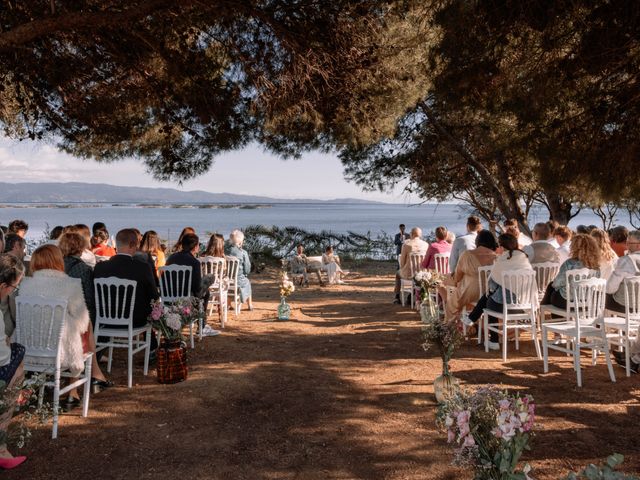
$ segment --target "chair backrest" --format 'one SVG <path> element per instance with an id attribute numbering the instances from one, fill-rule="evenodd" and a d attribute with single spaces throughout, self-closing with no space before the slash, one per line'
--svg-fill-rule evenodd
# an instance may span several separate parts
<path id="1" fill-rule="evenodd" d="M 486 266 L 482 266 L 478 268 L 478 275 L 480 298 L 484 295 L 488 295 L 489 289 L 488 284 L 488 280 L 492 270 L 493 265 Z"/>
<path id="2" fill-rule="evenodd" d="M 159 268 L 160 280 L 160 296 L 163 302 L 167 303 L 171 303 L 183 298 L 191 297 L 192 277 L 192 267 L 184 265 L 168 265 Z"/>
<path id="3" fill-rule="evenodd" d="M 232 256 L 225 256 L 226 264 L 226 274 L 231 284 L 237 283 L 238 272 L 239 268 L 239 258 Z"/>
<path id="4" fill-rule="evenodd" d="M 540 299 L 544 294 L 548 286 L 556 277 L 558 273 L 560 268 L 560 264 L 555 262 L 545 262 L 541 263 L 533 263 L 532 266 L 536 273 L 537 287 Z"/>
<path id="5" fill-rule="evenodd" d="M 411 277 L 412 279 L 417 272 L 422 270 L 421 264 L 426 254 L 419 252 L 411 252 L 409 257 L 410 261 Z"/>
<path id="6" fill-rule="evenodd" d="M 215 277 L 216 281 L 218 281 L 220 276 L 224 269 L 225 262 L 224 258 L 209 256 L 199 258 L 202 276 L 211 275 Z"/>
<path id="7" fill-rule="evenodd" d="M 502 285 L 503 307 L 505 310 L 520 309 L 529 309 L 534 307 L 537 303 L 538 298 L 537 293 L 536 273 L 533 270 L 523 269 L 502 273 Z"/>
<path id="8" fill-rule="evenodd" d="M 132 329 L 133 321 L 133 315 L 137 282 L 133 280 L 120 279 L 116 277 L 94 278 L 94 288 L 96 311 L 96 323 L 107 325 L 127 325 Z"/>
<path id="9" fill-rule="evenodd" d="M 15 341 L 25 347 L 25 362 L 27 366 L 32 362 L 38 365 L 49 365 L 56 368 L 60 368 L 60 347 L 67 306 L 67 302 L 38 296 L 29 296 L 17 295 L 16 300 L 16 320 Z"/>
<path id="10" fill-rule="evenodd" d="M 576 281 L 579 281 L 591 278 L 596 276 L 597 271 L 586 268 L 582 268 L 580 269 L 566 270 L 566 280 L 567 302 L 567 310 L 572 309 L 574 305 L 573 292 L 572 284 Z"/>
<path id="11" fill-rule="evenodd" d="M 632 322 L 636 323 L 640 321 L 640 276 L 635 276 L 626 278 L 623 280 L 625 288 L 625 304 L 627 327 L 627 332 L 629 329 L 629 323 Z"/>
<path id="12" fill-rule="evenodd" d="M 592 325 L 602 320 L 604 316 L 606 285 L 606 280 L 592 277 L 586 279 L 574 281 L 571 287 L 575 304 L 575 317 L 576 327 L 578 331 L 578 338 L 581 326 Z"/>
<path id="13" fill-rule="evenodd" d="M 449 266 L 449 261 L 450 253 L 436 253 L 434 256 L 435 265 L 435 269 L 439 274 L 445 275 L 450 273 Z"/>

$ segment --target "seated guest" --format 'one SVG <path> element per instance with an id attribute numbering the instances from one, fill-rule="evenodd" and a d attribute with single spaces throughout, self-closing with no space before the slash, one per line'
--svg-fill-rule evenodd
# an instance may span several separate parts
<path id="1" fill-rule="evenodd" d="M 5 243 L 4 252 L 12 255 L 22 261 L 24 259 L 26 252 L 25 253 L 26 242 L 24 238 L 15 233 L 10 233 L 5 236 Z"/>
<path id="2" fill-rule="evenodd" d="M 64 227 L 60 226 L 56 226 L 51 230 L 49 240 L 46 242 L 47 244 L 58 245 L 58 241 L 60 236 L 62 235 Z"/>
<path id="3" fill-rule="evenodd" d="M 0 312 L 0 380 L 6 384 L 9 391 L 14 391 L 20 388 L 24 377 L 23 362 L 25 351 L 24 346 L 14 343 L 10 343 L 9 337 L 4 330 L 4 323 L 1 310 Z M 0 300 L 5 301 L 10 294 L 16 291 L 24 275 L 24 267 L 21 261 L 14 256 L 6 254 L 0 254 Z M 0 469 L 11 469 L 17 467 L 27 459 L 23 456 L 15 457 L 8 451 L 6 440 L 9 424 L 12 416 L 15 411 L 15 406 L 17 395 L 6 395 L 3 406 L 5 411 L 0 416 L 0 435 L 2 439 L 0 443 Z"/>
<path id="4" fill-rule="evenodd" d="M 63 255 L 64 261 L 64 271 L 69 277 L 79 279 L 82 285 L 83 295 L 87 309 L 89 312 L 92 325 L 95 325 L 95 298 L 94 285 L 93 281 L 94 277 L 93 270 L 81 259 L 81 255 L 84 250 L 85 240 L 79 233 L 65 233 L 60 238 L 58 245 Z"/>
<path id="5" fill-rule="evenodd" d="M 544 296 L 541 302 L 542 305 L 552 305 L 558 308 L 562 309 L 566 308 L 567 295 L 566 272 L 570 270 L 586 268 L 598 271 L 596 276 L 600 275 L 599 271 L 600 265 L 600 252 L 595 240 L 590 235 L 584 234 L 578 234 L 573 237 L 571 244 L 570 257 L 561 266 L 558 274 L 552 283 L 548 286 Z"/>
<path id="6" fill-rule="evenodd" d="M 609 236 L 605 231 L 599 228 L 596 228 L 591 231 L 591 236 L 597 243 L 600 253 L 600 278 L 607 280 L 610 276 L 614 269 L 618 259 L 617 255 L 610 245 Z"/>
<path id="7" fill-rule="evenodd" d="M 186 234 L 182 237 L 181 244 L 181 250 L 171 255 L 167 260 L 166 266 L 175 265 L 188 266 L 192 267 L 191 271 L 192 275 L 191 280 L 191 295 L 199 298 L 202 285 L 201 266 L 199 261 L 195 256 L 199 250 L 199 239 L 197 235 L 193 234 Z"/>
<path id="8" fill-rule="evenodd" d="M 532 239 L 520 231 L 519 224 L 517 220 L 513 219 L 509 219 L 504 222 L 505 233 L 509 233 L 516 236 L 518 241 L 518 245 L 522 248 L 532 243 Z"/>
<path id="9" fill-rule="evenodd" d="M 9 223 L 8 228 L 8 233 L 13 233 L 21 237 L 21 238 L 25 238 L 28 230 L 29 226 L 24 220 L 17 219 Z"/>
<path id="10" fill-rule="evenodd" d="M 180 251 L 181 247 L 182 239 L 186 234 L 196 234 L 195 230 L 191 227 L 185 227 L 180 234 L 178 238 L 178 239 L 174 245 L 172 252 L 175 252 Z"/>
<path id="11" fill-rule="evenodd" d="M 158 269 L 166 264 L 165 252 L 160 247 L 160 242 L 157 232 L 150 230 L 145 232 L 142 238 L 139 250 L 141 252 L 149 254 L 154 264 L 154 271 L 157 277 L 158 273 Z"/>
<path id="12" fill-rule="evenodd" d="M 640 231 L 636 230 L 627 233 L 627 246 L 628 254 L 619 258 L 612 273 L 607 282 L 606 293 L 607 291 L 606 302 L 606 308 L 621 313 L 625 313 L 625 294 L 624 279 L 630 277 L 640 275 Z"/>
<path id="13" fill-rule="evenodd" d="M 327 272 L 330 285 L 332 283 L 344 284 L 343 277 L 349 273 L 348 271 L 343 271 L 341 267 L 341 262 L 339 256 L 335 255 L 334 251 L 332 246 L 327 246 L 324 253 L 322 257 L 323 270 Z"/>
<path id="14" fill-rule="evenodd" d="M 134 229 L 123 229 L 116 234 L 116 244 L 117 254 L 107 261 L 98 263 L 94 271 L 94 279 L 113 277 L 136 281 L 137 283 L 133 313 L 133 327 L 145 326 L 151 310 L 151 302 L 159 298 L 156 282 L 151 268 L 148 263 L 134 259 L 133 255 L 137 252 L 138 244 L 138 237 Z"/>
<path id="15" fill-rule="evenodd" d="M 302 275 L 301 285 L 308 285 L 308 278 L 309 270 L 308 272 L 309 262 L 308 257 L 304 253 L 304 248 L 301 244 L 296 247 L 296 255 L 293 257 L 291 262 L 292 274 L 297 275 L 295 274 Z M 319 269 L 315 269 L 314 272 L 317 276 L 320 285 L 324 285 L 321 276 Z"/>
<path id="16" fill-rule="evenodd" d="M 488 285 L 489 295 L 481 298 L 477 303 L 473 310 L 469 315 L 469 320 L 475 324 L 482 317 L 484 308 L 499 312 L 503 310 L 503 298 L 502 281 L 504 273 L 511 272 L 518 270 L 532 270 L 531 265 L 525 253 L 518 249 L 518 239 L 513 235 L 506 233 L 499 236 L 498 243 L 502 248 L 504 253 L 498 256 L 495 262 L 489 278 Z M 493 350 L 500 350 L 499 336 L 495 331 L 490 331 L 489 348 Z M 490 316 L 488 320 L 490 324 L 496 324 L 499 320 L 495 317 Z"/>
<path id="17" fill-rule="evenodd" d="M 400 268 L 396 273 L 395 286 L 394 290 L 395 296 L 394 303 L 398 304 L 401 303 L 400 295 L 401 283 L 401 279 L 412 280 L 412 275 L 410 257 L 412 253 L 418 253 L 422 255 L 426 254 L 429 244 L 422 239 L 422 230 L 415 226 L 411 231 L 409 240 L 406 240 L 402 247 L 400 258 Z"/>
<path id="18" fill-rule="evenodd" d="M 457 264 L 459 258 L 464 251 L 474 249 L 475 247 L 475 239 L 478 232 L 482 230 L 482 225 L 479 217 L 475 216 L 468 217 L 466 226 L 467 232 L 466 234 L 456 238 L 452 245 L 449 262 L 450 271 L 455 271 Z"/>
<path id="19" fill-rule="evenodd" d="M 622 226 L 616 226 L 610 230 L 610 241 L 612 249 L 613 249 L 618 257 L 623 257 L 627 248 L 627 240 L 629 231 L 626 227 Z"/>
<path id="20" fill-rule="evenodd" d="M 523 252 L 528 256 L 530 263 L 543 263 L 548 262 L 559 263 L 559 255 L 556 249 L 550 244 L 551 236 L 551 232 L 547 223 L 540 222 L 535 225 L 532 234 L 533 238 L 533 242 L 523 248 Z"/>
<path id="21" fill-rule="evenodd" d="M 456 236 L 452 231 L 447 231 L 447 233 L 446 242 L 450 244 L 451 246 L 455 242 Z"/>
<path id="22" fill-rule="evenodd" d="M 67 307 L 61 343 L 62 347 L 61 360 L 62 368 L 69 369 L 72 375 L 78 375 L 84 368 L 84 352 L 95 352 L 96 347 L 88 309 L 85 302 L 81 281 L 64 273 L 64 262 L 61 250 L 57 247 L 52 245 L 44 245 L 35 250 L 31 258 L 30 267 L 33 276 L 24 278 L 20 287 L 19 295 L 30 296 L 41 296 L 51 299 L 66 301 Z M 112 385 L 103 375 L 95 355 L 92 356 L 91 378 L 105 387 Z M 77 390 L 73 389 L 69 393 L 66 408 L 70 409 L 80 404 Z"/>
<path id="23" fill-rule="evenodd" d="M 209 256 L 217 258 L 225 258 L 224 249 L 224 237 L 217 233 L 212 234 L 206 247 L 204 252 L 204 256 Z"/>
<path id="24" fill-rule="evenodd" d="M 558 254 L 559 258 L 559 263 L 561 264 L 568 259 L 570 254 L 570 250 L 571 240 L 573 233 L 567 226 L 559 226 L 554 230 L 554 235 L 555 239 L 559 246 L 556 250 Z"/>
<path id="25" fill-rule="evenodd" d="M 91 245 L 91 234 L 89 229 L 87 225 L 81 224 L 75 225 L 69 225 L 64 228 L 63 233 L 73 232 L 81 235 L 85 240 L 85 246 L 81 256 L 82 261 L 84 261 L 89 267 L 94 268 L 97 262 L 95 255 L 90 249 Z"/>
<path id="26" fill-rule="evenodd" d="M 98 230 L 91 239 L 91 249 L 94 255 L 101 257 L 107 257 L 109 258 L 116 254 L 116 250 L 112 247 L 108 245 L 109 237 L 108 231 L 104 230 Z"/>
<path id="27" fill-rule="evenodd" d="M 550 220 L 546 222 L 546 223 L 550 233 L 549 242 L 556 250 L 561 246 L 555 237 L 555 233 L 556 229 L 560 226 L 559 222 L 558 222 L 554 220 Z M 533 263 L 535 262 L 530 262 Z"/>
<path id="28" fill-rule="evenodd" d="M 251 271 L 251 263 L 248 252 L 243 248 L 244 238 L 244 233 L 241 231 L 236 229 L 231 232 L 229 240 L 231 245 L 227 253 L 239 260 L 239 264 L 237 280 L 241 303 L 248 302 L 248 306 L 249 310 L 253 310 L 252 299 L 252 293 L 251 284 L 248 277 Z"/>
<path id="29" fill-rule="evenodd" d="M 99 230 L 103 230 L 107 231 L 107 227 L 106 227 L 105 223 L 101 222 L 95 222 L 92 227 L 92 234 L 95 235 Z"/>
<path id="30" fill-rule="evenodd" d="M 439 293 L 445 301 L 445 316 L 448 321 L 452 321 L 458 319 L 464 306 L 471 310 L 471 304 L 477 302 L 480 296 L 480 289 L 478 273 L 480 267 L 492 265 L 496 258 L 496 250 L 498 245 L 493 234 L 487 230 L 481 230 L 476 237 L 476 249 L 464 251 L 460 257 L 453 277 L 445 277 L 444 285 L 457 287 L 449 295 L 445 287 L 439 288 Z"/>
<path id="31" fill-rule="evenodd" d="M 430 244 L 421 265 L 422 269 L 435 269 L 435 254 L 445 254 L 450 252 L 452 247 L 446 240 L 447 236 L 447 229 L 442 226 L 438 226 L 435 231 L 436 241 Z"/>

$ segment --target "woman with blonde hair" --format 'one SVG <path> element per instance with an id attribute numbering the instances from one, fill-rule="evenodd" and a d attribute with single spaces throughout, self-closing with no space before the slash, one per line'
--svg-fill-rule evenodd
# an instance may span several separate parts
<path id="1" fill-rule="evenodd" d="M 609 236 L 604 230 L 597 228 L 592 230 L 590 234 L 594 239 L 599 248 L 601 257 L 600 260 L 600 277 L 606 280 L 608 280 L 616 266 L 618 258 L 616 253 L 611 246 Z"/>
<path id="2" fill-rule="evenodd" d="M 577 234 L 572 239 L 569 257 L 561 266 L 557 276 L 552 283 L 548 286 L 541 304 L 546 305 L 550 304 L 561 309 L 566 309 L 567 294 L 566 271 L 585 268 L 597 271 L 595 276 L 600 277 L 601 252 L 595 239 L 588 234 Z"/>
<path id="3" fill-rule="evenodd" d="M 69 277 L 65 272 L 64 258 L 59 247 L 52 245 L 42 245 L 32 254 L 30 263 L 31 277 L 26 277 L 21 283 L 19 295 L 32 296 L 41 296 L 52 299 L 66 301 L 67 307 L 61 342 L 61 368 L 70 370 L 72 375 L 78 375 L 84 368 L 84 352 L 95 352 L 95 341 L 90 320 L 90 315 L 85 302 L 81 280 Z M 98 386 L 107 387 L 111 385 L 106 379 L 99 367 L 95 354 L 92 358 L 92 376 Z M 69 392 L 66 409 L 70 409 L 80 404 L 78 393 L 75 389 Z"/>
<path id="4" fill-rule="evenodd" d="M 248 302 L 249 310 L 253 310 L 252 299 L 252 289 L 248 276 L 251 270 L 251 263 L 248 252 L 243 248 L 244 240 L 244 233 L 237 229 L 232 231 L 229 238 L 231 245 L 229 249 L 229 255 L 238 259 L 239 263 L 237 279 L 237 283 L 240 297 L 240 302 L 243 303 Z"/>
<path id="5" fill-rule="evenodd" d="M 150 255 L 154 263 L 156 277 L 158 275 L 158 269 L 166 264 L 166 260 L 164 252 L 160 247 L 160 242 L 158 234 L 152 230 L 144 232 L 140 245 L 140 251 L 147 253 Z"/>

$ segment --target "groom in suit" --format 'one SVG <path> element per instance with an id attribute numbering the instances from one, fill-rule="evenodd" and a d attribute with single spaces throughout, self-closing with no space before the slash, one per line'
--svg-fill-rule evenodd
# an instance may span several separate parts
<path id="1" fill-rule="evenodd" d="M 159 298 L 154 275 L 149 264 L 134 258 L 138 245 L 138 236 L 134 229 L 123 229 L 116 234 L 116 244 L 117 254 L 107 261 L 98 263 L 94 270 L 94 278 L 116 277 L 120 279 L 133 280 L 137 282 L 133 314 L 133 326 L 138 327 L 146 325 L 148 317 L 151 311 L 151 302 Z"/>

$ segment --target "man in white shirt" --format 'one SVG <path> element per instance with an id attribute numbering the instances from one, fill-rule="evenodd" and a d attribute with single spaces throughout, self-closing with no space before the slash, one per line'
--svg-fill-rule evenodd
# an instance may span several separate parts
<path id="1" fill-rule="evenodd" d="M 467 234 L 461 236 L 455 239 L 450 252 L 449 265 L 450 272 L 454 272 L 461 254 L 465 251 L 475 249 L 475 240 L 478 232 L 482 230 L 482 225 L 479 217 L 475 216 L 470 216 L 467 220 Z"/>
<path id="2" fill-rule="evenodd" d="M 543 263 L 548 262 L 559 263 L 559 255 L 556 249 L 549 243 L 551 235 L 549 227 L 547 223 L 537 223 L 534 227 L 532 234 L 533 236 L 533 242 L 523 248 L 524 253 L 527 255 L 530 263 Z"/>
<path id="3" fill-rule="evenodd" d="M 606 293 L 606 301 L 605 305 L 607 309 L 621 313 L 625 313 L 625 290 L 624 279 L 627 278 L 640 275 L 640 231 L 636 230 L 628 233 L 627 246 L 628 254 L 618 259 L 614 270 L 607 282 Z M 640 366 L 640 343 L 637 341 L 631 345 L 630 353 L 631 365 L 631 370 L 637 373 Z M 614 351 L 614 355 L 618 363 L 624 365 L 624 353 Z"/>
<path id="4" fill-rule="evenodd" d="M 422 239 L 422 229 L 415 227 L 411 229 L 410 239 L 405 241 L 402 247 L 400 257 L 400 268 L 396 274 L 395 287 L 394 291 L 395 295 L 394 303 L 401 303 L 400 294 L 401 279 L 412 279 L 411 264 L 411 260 L 410 258 L 412 253 L 419 253 L 422 255 L 426 254 L 429 244 Z"/>

